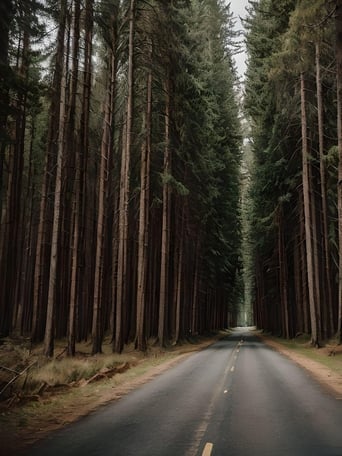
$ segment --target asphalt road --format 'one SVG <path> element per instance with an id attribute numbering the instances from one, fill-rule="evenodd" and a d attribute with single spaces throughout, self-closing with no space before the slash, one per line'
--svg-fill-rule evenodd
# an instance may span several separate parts
<path id="1" fill-rule="evenodd" d="M 263 344 L 253 333 L 238 331 L 231 336 L 192 356 L 147 384 L 110 405 L 106 406 L 75 424 L 53 434 L 47 439 L 30 449 L 28 456 L 216 456 L 342 456 L 342 402 L 334 397 L 311 378 L 308 373 L 283 356 Z"/>

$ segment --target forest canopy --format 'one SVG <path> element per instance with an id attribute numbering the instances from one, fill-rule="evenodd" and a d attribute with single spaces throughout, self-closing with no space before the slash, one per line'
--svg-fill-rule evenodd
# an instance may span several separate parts
<path id="1" fill-rule="evenodd" d="M 300 333 L 311 335 L 311 343 L 316 346 L 337 334 L 341 338 L 342 272 L 342 190 L 341 186 L 342 160 L 341 89 L 342 66 L 341 1 L 305 0 L 261 0 L 257 2 L 251 1 L 246 22 L 249 61 L 246 78 L 245 110 L 250 123 L 254 164 L 251 179 L 249 208 L 250 226 L 249 237 L 254 285 L 254 319 L 259 327 L 290 339 Z"/>

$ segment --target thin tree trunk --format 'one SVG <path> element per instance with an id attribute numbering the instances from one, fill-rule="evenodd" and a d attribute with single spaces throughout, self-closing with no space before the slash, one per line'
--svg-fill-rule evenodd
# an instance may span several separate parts
<path id="1" fill-rule="evenodd" d="M 322 326 L 321 303 L 321 280 L 319 256 L 318 250 L 319 250 L 318 242 L 317 225 L 316 202 L 316 198 L 315 193 L 313 189 L 313 185 L 314 180 L 312 174 L 312 168 L 309 163 L 309 173 L 310 190 L 311 213 L 312 245 L 313 255 L 314 277 L 315 302 L 317 325 L 317 329 L 319 336 L 319 341 L 322 336 Z"/>
<path id="2" fill-rule="evenodd" d="M 89 200 L 92 196 L 88 182 L 89 144 L 90 100 L 92 88 L 92 50 L 93 28 L 93 0 L 86 0 L 85 6 L 84 55 L 84 66 L 82 96 L 82 109 L 80 121 L 80 161 L 79 165 L 80 169 L 80 181 L 79 185 L 80 195 L 79 228 L 79 278 L 77 292 L 77 302 L 76 337 L 80 339 L 85 337 L 85 332 L 88 331 L 86 314 L 91 313 L 92 307 L 92 295 L 93 277 L 91 269 L 88 265 L 94 263 L 87 260 L 90 256 L 88 253 L 91 249 L 92 225 L 89 221 L 88 213 L 92 212 L 89 206 Z"/>
<path id="3" fill-rule="evenodd" d="M 300 250 L 300 237 L 298 233 L 295 234 L 293 242 L 294 243 L 293 260 L 294 281 L 295 301 L 295 334 L 304 332 L 303 313 L 303 297 L 301 276 L 302 272 L 301 273 Z"/>
<path id="4" fill-rule="evenodd" d="M 24 321 L 24 313 L 28 314 L 28 310 L 31 303 L 32 278 L 33 256 L 32 258 L 35 242 L 34 213 L 34 198 L 35 188 L 33 176 L 34 174 L 33 151 L 33 145 L 35 137 L 35 125 L 34 120 L 32 117 L 30 132 L 30 140 L 28 161 L 27 180 L 27 188 L 23 212 L 27 212 L 28 219 L 26 225 L 24 244 L 24 254 L 21 278 L 21 290 L 20 295 L 18 298 L 18 313 L 15 326 L 16 326 L 16 331 L 22 335 L 24 327 L 29 328 L 30 326 L 28 320 Z"/>
<path id="5" fill-rule="evenodd" d="M 301 304 L 302 306 L 303 316 L 304 330 L 305 334 L 309 334 L 310 328 L 309 304 L 308 289 L 308 278 L 307 267 L 306 254 L 305 231 L 304 212 L 303 191 L 301 191 L 299 197 L 299 201 L 300 207 L 299 211 L 300 217 L 300 247 L 301 269 L 302 295 L 302 300 Z"/>
<path id="6" fill-rule="evenodd" d="M 76 97 L 78 78 L 78 61 L 80 32 L 79 28 L 80 18 L 80 0 L 75 0 L 73 28 L 74 33 L 73 40 L 73 49 L 71 83 L 71 94 L 70 111 L 68 117 L 68 149 L 71 145 L 70 155 L 74 152 L 75 168 L 75 175 L 73 189 L 73 199 L 72 217 L 73 219 L 72 228 L 73 233 L 71 241 L 72 245 L 71 252 L 71 275 L 68 322 L 68 356 L 75 356 L 75 322 L 77 306 L 77 289 L 78 279 L 77 275 L 79 260 L 79 215 L 81 202 L 80 199 L 80 165 L 81 167 L 80 153 L 79 131 L 77 132 L 75 119 L 76 111 Z"/>
<path id="7" fill-rule="evenodd" d="M 289 320 L 288 301 L 288 289 L 287 266 L 285 246 L 283 219 L 283 212 L 281 206 L 278 211 L 278 246 L 279 268 L 279 275 L 280 293 L 282 306 L 282 326 L 285 331 L 285 338 L 288 339 L 290 338 Z"/>
<path id="8" fill-rule="evenodd" d="M 114 50 L 111 51 L 109 66 L 109 77 L 105 103 L 105 111 L 103 125 L 103 129 L 101 145 L 101 153 L 99 177 L 98 212 L 96 242 L 95 270 L 94 289 L 93 311 L 92 334 L 92 339 L 93 343 L 92 350 L 92 354 L 101 353 L 102 349 L 103 328 L 102 325 L 102 298 L 101 294 L 103 275 L 103 250 L 104 230 L 106 218 L 105 210 L 106 188 L 106 184 L 108 172 L 108 164 L 110 157 L 112 146 L 112 127 L 114 107 L 115 82 L 116 74 L 116 63 Z"/>
<path id="9" fill-rule="evenodd" d="M 181 333 L 181 316 L 182 306 L 181 306 L 183 275 L 183 263 L 184 241 L 184 203 L 183 208 L 181 216 L 180 226 L 179 241 L 179 245 L 177 263 L 178 263 L 177 267 L 176 288 L 176 311 L 175 332 L 175 340 L 176 344 L 179 341 Z"/>
<path id="10" fill-rule="evenodd" d="M 33 304 L 32 319 L 31 338 L 32 342 L 37 342 L 38 338 L 38 320 L 40 312 L 39 311 L 41 300 L 43 254 L 44 250 L 43 245 L 46 222 L 47 202 L 47 194 L 49 175 L 48 171 L 50 162 L 48 153 L 46 156 L 46 160 L 44 168 L 43 184 L 42 185 L 40 206 L 38 227 L 37 232 L 37 243 L 35 261 L 33 291 Z"/>
<path id="11" fill-rule="evenodd" d="M 330 254 L 328 230 L 328 217 L 327 194 L 325 162 L 324 143 L 324 130 L 323 107 L 323 101 L 321 75 L 320 56 L 320 46 L 318 42 L 316 44 L 316 80 L 317 100 L 318 122 L 319 145 L 320 167 L 321 200 L 322 202 L 322 219 L 323 241 L 325 284 L 324 288 L 325 292 L 325 298 L 327 313 L 327 324 L 330 329 L 330 332 L 333 333 L 334 324 L 333 320 L 332 299 L 331 271 L 330 262 Z"/>
<path id="12" fill-rule="evenodd" d="M 336 29 L 336 58 L 337 80 L 337 125 L 338 147 L 338 155 L 339 159 L 338 166 L 338 221 L 339 255 L 339 268 L 338 281 L 339 285 L 338 298 L 338 312 L 337 333 L 339 338 L 339 342 L 342 343 L 342 0 L 336 0 L 336 13 L 335 17 Z"/>
<path id="13" fill-rule="evenodd" d="M 169 250 L 169 199 L 169 188 L 168 177 L 170 173 L 170 110 L 170 82 L 168 78 L 165 85 L 166 102 L 165 109 L 165 137 L 164 160 L 164 170 L 163 195 L 162 222 L 161 256 L 160 286 L 159 301 L 159 311 L 158 334 L 158 338 L 160 346 L 164 346 L 165 342 L 165 321 L 167 301 L 168 292 L 167 291 L 168 262 Z"/>
<path id="14" fill-rule="evenodd" d="M 54 346 L 54 323 L 55 301 L 57 270 L 59 243 L 60 216 L 61 210 L 62 176 L 62 169 L 64 148 L 65 132 L 66 80 L 64 70 L 62 73 L 60 101 L 60 114 L 58 128 L 58 143 L 57 158 L 56 179 L 54 201 L 54 209 L 52 231 L 50 267 L 47 310 L 44 343 L 44 352 L 46 356 L 51 357 L 53 356 Z M 66 7 L 66 2 L 63 0 L 61 5 L 62 9 Z"/>
<path id="15" fill-rule="evenodd" d="M 313 254 L 312 235 L 311 229 L 312 221 L 310 203 L 310 191 L 309 168 L 309 156 L 307 136 L 307 124 L 306 109 L 305 84 L 304 73 L 302 72 L 300 76 L 301 84 L 301 114 L 302 136 L 302 162 L 303 184 L 304 219 L 305 229 L 306 251 L 307 272 L 310 310 L 311 332 L 311 342 L 313 346 L 320 346 L 320 335 L 318 331 L 318 324 L 316 308 L 315 283 L 314 282 L 315 273 L 314 268 Z"/>
<path id="16" fill-rule="evenodd" d="M 118 269 L 117 295 L 116 306 L 116 325 L 114 345 L 114 351 L 121 354 L 123 347 L 123 336 L 122 332 L 123 316 L 123 309 L 127 284 L 127 258 L 128 236 L 128 218 L 130 167 L 131 145 L 132 141 L 133 109 L 133 59 L 134 55 L 135 4 L 135 0 L 131 0 L 129 12 L 129 42 L 128 65 L 128 80 L 127 111 L 125 144 L 122 150 L 122 156 L 120 180 L 119 220 Z"/>
<path id="17" fill-rule="evenodd" d="M 200 247 L 200 236 L 198 233 L 197 237 L 195 255 L 194 271 L 193 284 L 192 302 L 191 317 L 191 334 L 193 335 L 197 334 L 198 327 L 197 318 L 198 306 L 199 292 L 198 287 L 199 289 L 199 261 L 200 251 L 199 253 Z"/>
<path id="18" fill-rule="evenodd" d="M 60 89 L 59 100 L 58 139 L 57 137 L 57 159 L 55 180 L 53 218 L 51 247 L 47 305 L 46 320 L 44 342 L 44 354 L 49 357 L 53 356 L 54 346 L 54 323 L 55 301 L 58 253 L 59 245 L 59 234 L 62 184 L 62 170 L 64 146 L 66 103 L 66 81 L 64 51 L 65 47 L 64 43 L 67 12 L 67 0 L 61 0 L 60 23 L 58 36 L 56 66 L 55 72 L 56 82 Z M 52 142 L 49 147 L 53 145 Z"/>
<path id="19" fill-rule="evenodd" d="M 146 292 L 147 260 L 149 233 L 148 227 L 149 223 L 149 200 L 151 144 L 152 101 L 152 74 L 150 69 L 147 78 L 147 101 L 145 126 L 146 130 L 146 140 L 143 142 L 141 154 L 141 181 L 140 202 L 139 223 L 138 246 L 138 261 L 137 272 L 138 276 L 137 291 L 137 319 L 136 323 L 137 339 L 137 349 L 144 351 L 146 348 L 146 335 L 144 330 L 145 310 Z"/>

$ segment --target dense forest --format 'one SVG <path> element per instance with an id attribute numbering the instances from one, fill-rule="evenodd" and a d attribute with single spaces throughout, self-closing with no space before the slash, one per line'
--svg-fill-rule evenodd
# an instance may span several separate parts
<path id="1" fill-rule="evenodd" d="M 257 326 L 287 338 L 302 334 L 311 334 L 312 345 L 319 346 L 325 340 L 338 334 L 341 340 L 342 267 L 342 201 L 342 2 L 318 0 L 261 0 L 257 2 L 251 1 L 246 24 L 249 61 L 246 77 L 245 109 L 249 120 L 252 153 L 251 180 L 247 202 L 249 225 L 246 238 L 251 252 L 247 263 L 249 280 L 253 280 L 253 311 Z"/>
<path id="2" fill-rule="evenodd" d="M 91 341 L 93 355 L 101 352 L 105 336 L 111 340 L 113 351 L 120 353 L 126 344 L 131 343 L 143 351 L 151 341 L 162 346 L 176 343 L 188 337 L 244 323 L 255 323 L 259 328 L 287 338 L 307 333 L 315 347 L 337 334 L 341 341 L 342 295 L 342 160 L 342 0 L 251 0 L 244 23 L 248 62 L 243 94 L 233 60 L 242 40 L 227 2 L 220 0 L 58 0 L 1 0 L 0 13 L 0 336 L 28 336 L 33 343 L 44 343 L 44 355 L 53 356 L 55 339 L 67 339 L 68 354 L 73 357 L 77 341 Z"/>
<path id="3" fill-rule="evenodd" d="M 93 354 L 101 352 L 104 337 L 110 337 L 114 352 L 121 352 L 127 343 L 134 343 L 139 350 L 144 350 L 149 339 L 160 345 L 175 343 L 192 334 L 201 334 L 235 324 L 242 286 L 241 277 L 240 167 L 242 142 L 240 130 L 237 75 L 232 62 L 238 39 L 229 8 L 223 1 L 141 0 L 2 0 L 0 8 L 0 217 L 0 336 L 23 336 L 31 338 L 32 343 L 44 343 L 45 356 L 53 356 L 55 339 L 67 338 L 68 355 L 74 355 L 76 341 L 91 340 Z"/>

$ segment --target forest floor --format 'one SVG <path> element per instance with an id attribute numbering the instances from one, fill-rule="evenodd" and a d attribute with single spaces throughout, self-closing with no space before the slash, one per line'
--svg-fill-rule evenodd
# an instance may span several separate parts
<path id="1" fill-rule="evenodd" d="M 16 366 L 15 372 L 23 371 L 25 366 L 32 366 L 6 389 L 7 399 L 0 402 L 0 456 L 19 455 L 21 450 L 55 430 L 92 412 L 97 408 L 121 397 L 165 371 L 196 351 L 206 348 L 220 338 L 226 336 L 228 332 L 221 332 L 211 336 L 198 338 L 163 350 L 151 344 L 146 354 L 137 352 L 133 347 L 127 347 L 122 355 L 110 355 L 111 343 L 104 344 L 104 353 L 95 357 L 89 357 L 90 344 L 79 347 L 75 358 L 72 362 L 65 355 L 62 340 L 57 346 L 55 359 L 48 363 L 43 360 L 40 346 L 28 351 L 23 342 L 18 346 L 18 340 L 8 340 L 0 346 L 0 367 Z M 320 349 L 311 348 L 305 339 L 286 341 L 257 332 L 264 342 L 287 356 L 310 372 L 316 379 L 330 390 L 338 399 L 342 399 L 342 347 L 332 343 Z M 80 372 L 80 364 L 88 368 Z M 0 377 L 0 385 L 4 385 L 4 378 Z"/>

